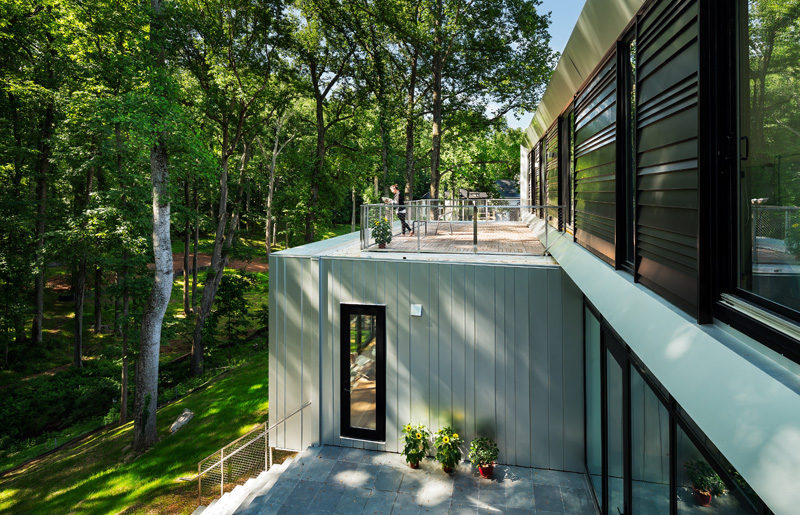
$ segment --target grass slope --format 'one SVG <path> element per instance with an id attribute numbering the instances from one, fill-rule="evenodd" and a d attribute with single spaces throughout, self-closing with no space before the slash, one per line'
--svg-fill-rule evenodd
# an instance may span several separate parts
<path id="1" fill-rule="evenodd" d="M 193 476 L 196 472 L 197 462 L 265 420 L 268 408 L 268 361 L 266 352 L 261 352 L 205 389 L 158 411 L 159 443 L 145 454 L 134 458 L 126 448 L 132 441 L 133 423 L 93 435 L 73 448 L 63 450 L 44 458 L 25 469 L 0 478 L 0 512 L 25 513 L 66 513 L 70 512 L 115 513 L 123 512 L 190 513 L 196 506 L 197 482 L 180 482 L 177 478 Z M 168 428 L 185 407 L 196 413 L 194 419 L 179 432 L 170 436 Z"/>

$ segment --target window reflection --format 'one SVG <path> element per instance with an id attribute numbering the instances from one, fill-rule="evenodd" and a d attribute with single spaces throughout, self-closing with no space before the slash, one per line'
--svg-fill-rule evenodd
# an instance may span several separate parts
<path id="1" fill-rule="evenodd" d="M 375 430 L 377 426 L 376 405 L 376 321 L 375 315 L 351 314 L 349 322 L 350 326 L 350 422 L 352 427 Z"/>
<path id="2" fill-rule="evenodd" d="M 740 202 L 742 206 L 740 224 L 740 287 L 760 296 L 800 312 L 800 65 L 800 10 L 795 2 L 771 2 L 750 0 L 742 10 L 741 79 L 740 91 L 741 107 L 741 167 Z"/>

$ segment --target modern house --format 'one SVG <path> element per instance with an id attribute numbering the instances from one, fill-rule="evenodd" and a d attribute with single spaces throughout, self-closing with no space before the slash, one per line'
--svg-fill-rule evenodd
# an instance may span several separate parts
<path id="1" fill-rule="evenodd" d="M 297 450 L 320 444 L 399 452 L 399 429 L 408 422 L 454 426 L 468 440 L 479 434 L 495 438 L 504 464 L 584 473 L 600 513 L 800 513 L 800 141 L 797 111 L 800 100 L 800 11 L 794 2 L 588 0 L 531 123 L 521 152 L 520 205 L 428 200 L 407 206 L 415 237 L 404 236 L 394 222 L 394 238 L 382 248 L 375 240 L 375 222 L 393 216 L 388 206 L 363 206 L 361 232 L 271 255 L 269 407 L 276 420 L 310 400 L 311 405 L 277 427 L 269 436 L 275 446 Z M 711 505 L 692 489 L 711 482 Z"/>

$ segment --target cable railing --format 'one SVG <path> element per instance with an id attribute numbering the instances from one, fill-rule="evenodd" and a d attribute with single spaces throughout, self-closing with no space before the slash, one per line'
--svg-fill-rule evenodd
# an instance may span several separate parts
<path id="1" fill-rule="evenodd" d="M 411 201 L 403 205 L 393 204 L 366 204 L 361 206 L 360 247 L 362 251 L 433 253 L 450 253 L 546 255 L 551 233 L 557 231 L 563 207 L 546 205 L 523 205 L 516 199 L 479 199 L 473 200 L 457 199 L 455 200 Z M 549 223 L 544 223 L 541 239 L 527 226 L 537 217 L 546 219 Z"/>
<path id="2" fill-rule="evenodd" d="M 224 495 L 226 488 L 230 488 L 271 468 L 274 447 L 269 446 L 269 432 L 279 425 L 311 404 L 310 400 L 269 426 L 269 421 L 259 425 L 255 428 L 199 462 L 196 478 L 198 482 L 198 505 L 202 505 L 205 497 L 211 500 Z"/>

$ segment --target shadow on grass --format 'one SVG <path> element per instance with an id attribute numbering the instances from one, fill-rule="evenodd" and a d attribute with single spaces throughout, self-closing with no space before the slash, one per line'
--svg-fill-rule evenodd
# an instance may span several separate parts
<path id="1" fill-rule="evenodd" d="M 196 473 L 197 462 L 266 419 L 268 406 L 267 395 L 267 353 L 263 352 L 255 356 L 245 365 L 207 388 L 162 409 L 158 412 L 159 443 L 142 456 L 133 456 L 127 448 L 132 440 L 132 423 L 94 435 L 75 447 L 49 456 L 0 480 L 0 511 L 18 513 L 66 513 L 70 512 L 117 513 L 133 508 L 170 512 L 192 512 L 196 505 L 176 506 L 175 499 L 184 499 L 195 485 L 179 481 L 179 477 L 190 477 Z M 185 407 L 196 413 L 194 419 L 178 433 L 170 436 L 168 428 Z"/>

